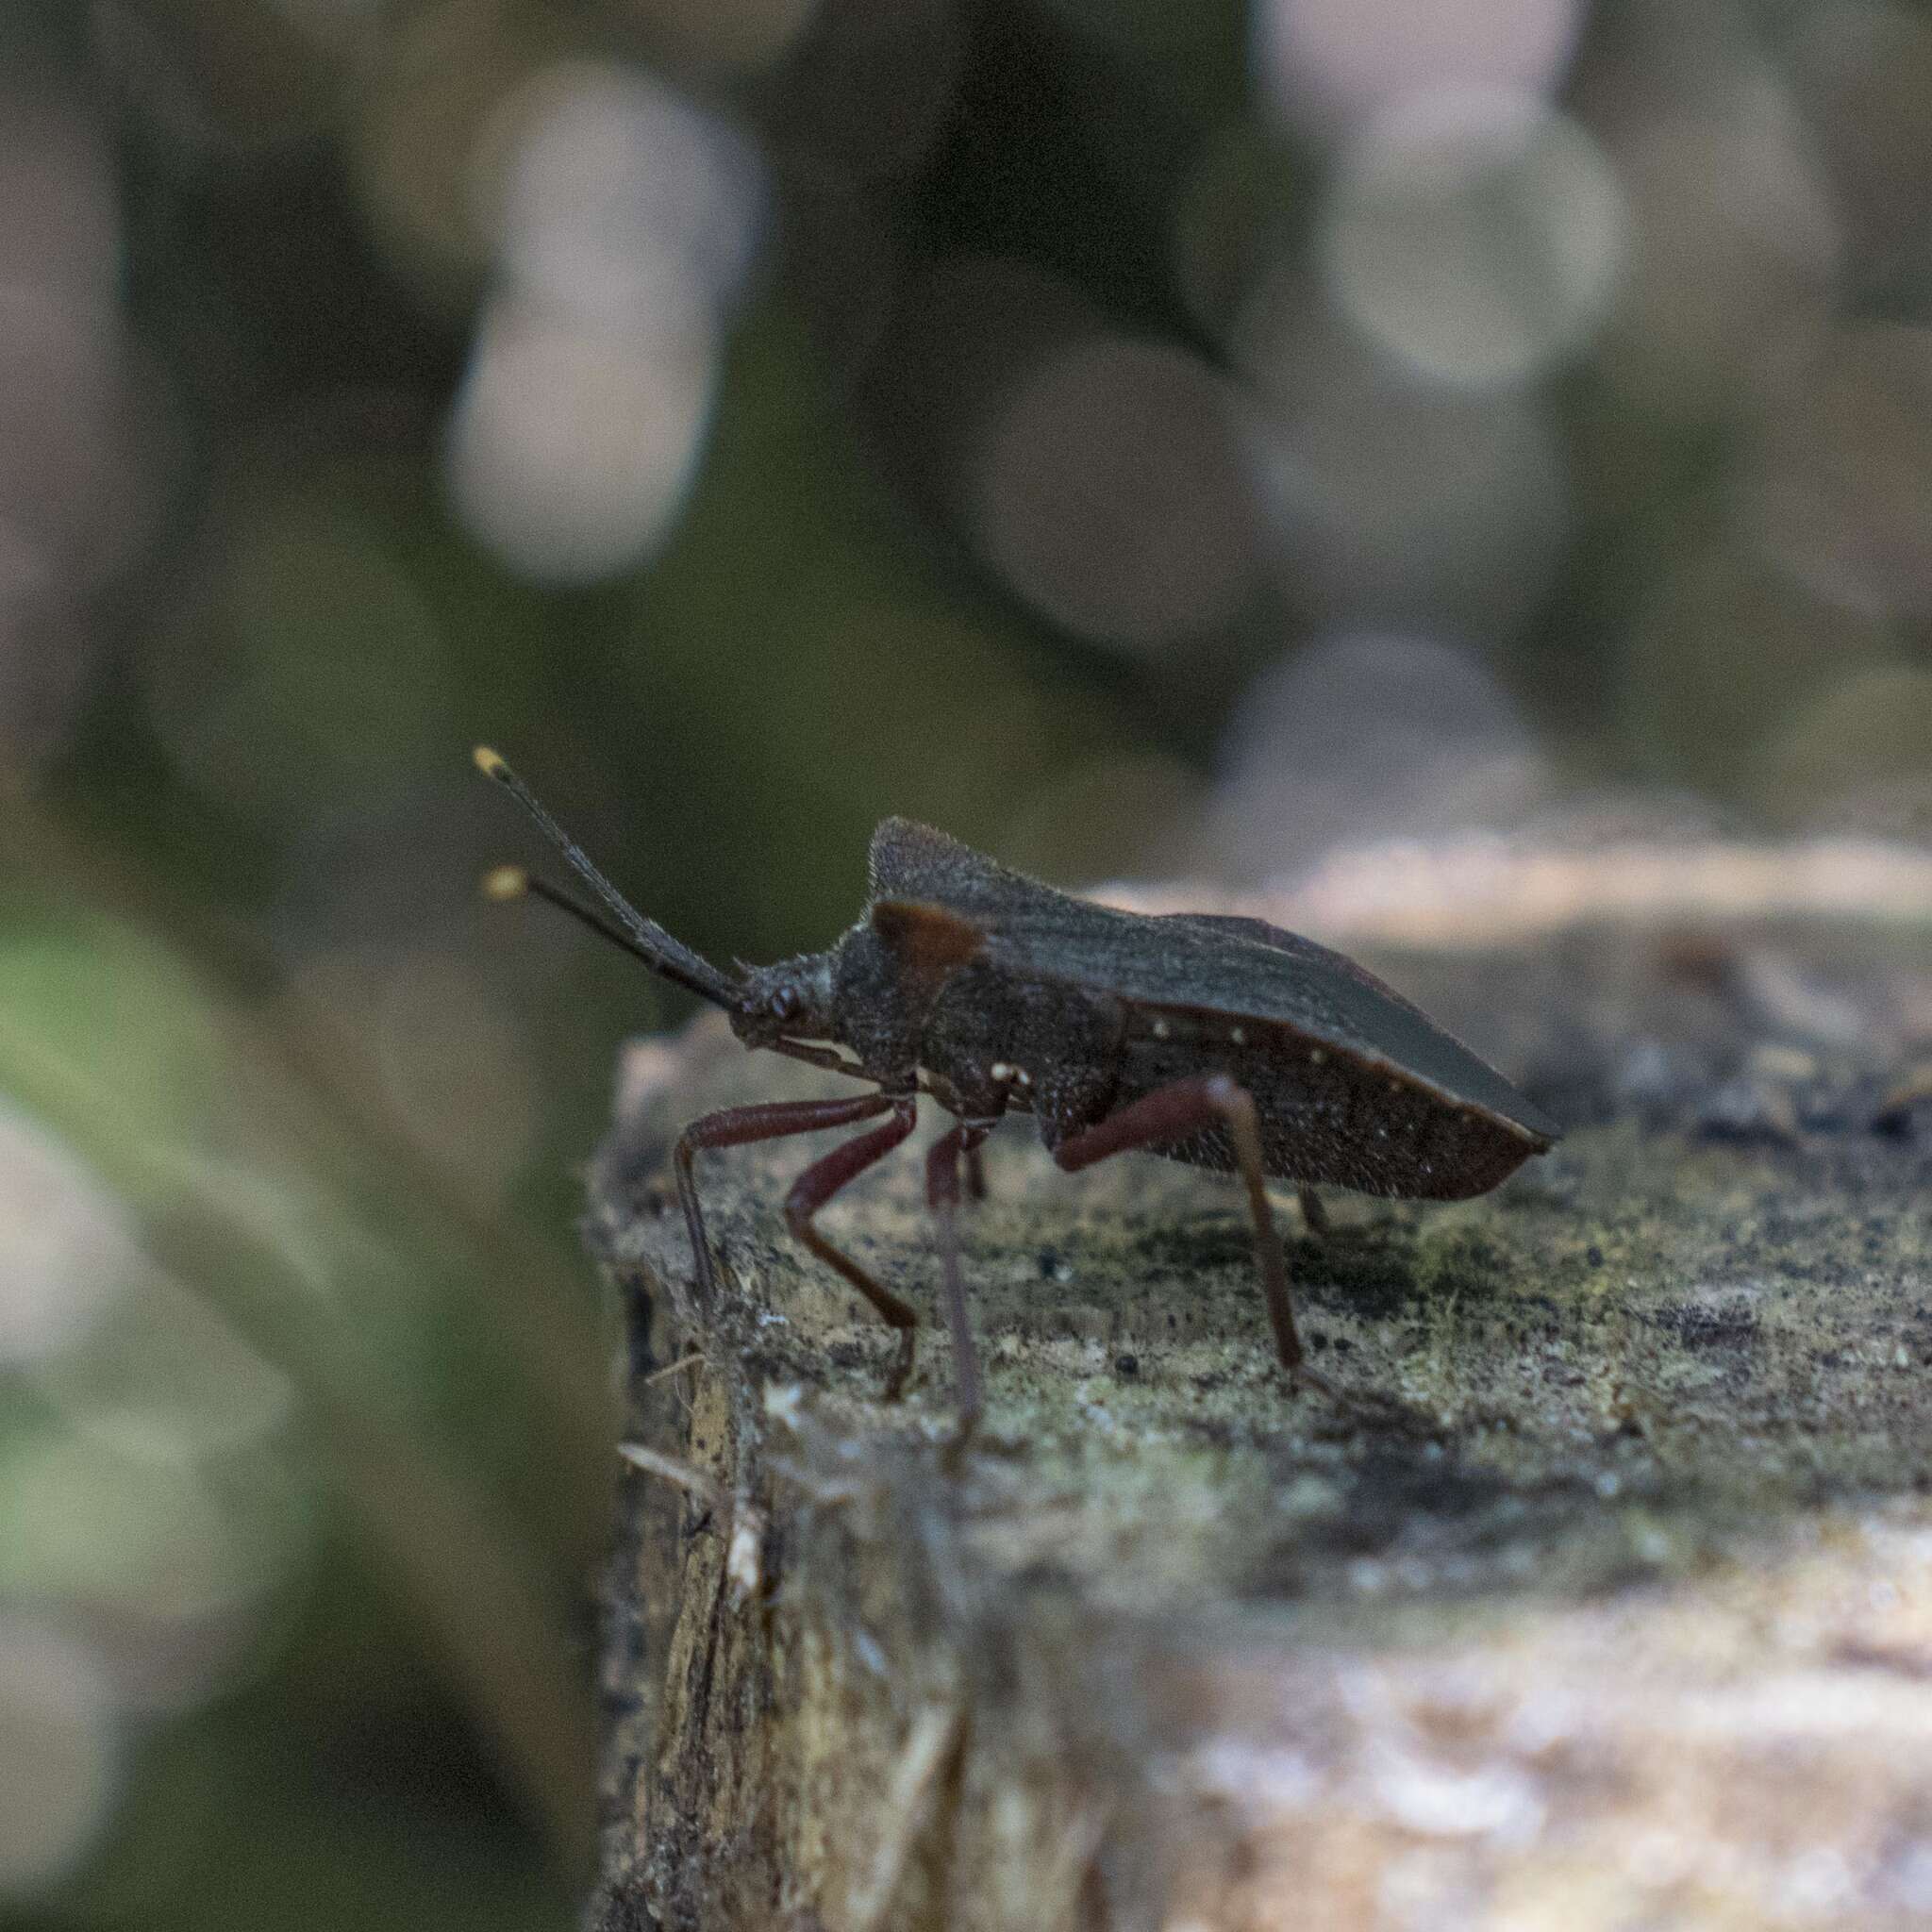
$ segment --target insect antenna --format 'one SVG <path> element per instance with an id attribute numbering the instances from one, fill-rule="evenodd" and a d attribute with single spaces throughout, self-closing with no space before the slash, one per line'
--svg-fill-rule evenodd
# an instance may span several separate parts
<path id="1" fill-rule="evenodd" d="M 512 791 L 573 866 L 624 919 L 621 925 L 560 888 L 512 864 L 496 867 L 483 876 L 484 896 L 505 903 L 527 895 L 545 901 L 660 974 L 729 1010 L 738 1007 L 738 994 L 728 979 L 655 924 L 637 913 L 561 829 L 498 756 L 480 746 L 475 756 L 479 769 Z M 784 1039 L 766 1042 L 771 1051 L 849 1077 L 867 1078 L 861 1067 L 832 1048 Z"/>
<path id="2" fill-rule="evenodd" d="M 509 791 L 574 870 L 615 917 L 615 925 L 570 896 L 512 868 L 500 868 L 485 884 L 491 897 L 513 898 L 525 889 L 560 908 L 635 956 L 661 976 L 730 1011 L 740 1003 L 737 989 L 720 971 L 657 924 L 638 912 L 562 828 L 521 779 L 494 751 L 479 745 L 473 755 L 479 770 Z"/>
<path id="3" fill-rule="evenodd" d="M 658 956 L 640 945 L 627 932 L 575 895 L 517 865 L 508 864 L 493 868 L 481 879 L 481 891 L 486 898 L 498 903 L 508 903 L 525 896 L 538 898 L 559 909 L 612 945 L 658 971 Z"/>

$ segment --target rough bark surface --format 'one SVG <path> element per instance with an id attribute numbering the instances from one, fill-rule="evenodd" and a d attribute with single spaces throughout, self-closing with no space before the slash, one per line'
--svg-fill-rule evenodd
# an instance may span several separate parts
<path id="1" fill-rule="evenodd" d="M 702 1311 L 662 1164 L 676 1126 L 709 1107 L 827 1090 L 826 1075 L 742 1053 L 716 1024 L 631 1051 L 615 1130 L 592 1174 L 591 1242 L 631 1297 L 633 1438 L 708 1475 L 712 1495 L 628 1474 L 607 1657 L 613 1726 L 607 1869 L 593 1924 L 704 1932 L 762 1928 L 1550 1927 L 1932 1924 L 1932 860 L 1901 852 L 1821 870 L 1814 851 L 1689 857 L 1624 892 L 1597 857 L 1520 866 L 1472 928 L 1467 904 L 1341 895 L 1242 906 L 1346 946 L 1507 1071 L 1570 1128 L 1563 1143 L 1486 1199 L 1430 1208 L 1331 1195 L 1332 1232 L 1312 1239 L 1285 1189 L 1277 1204 L 1313 1358 L 1344 1399 L 1288 1393 L 1275 1370 L 1238 1192 L 1216 1178 L 1141 1157 L 1065 1177 L 1015 1121 L 989 1147 L 990 1199 L 967 1216 L 967 1266 L 991 1407 L 972 1449 L 949 1454 L 951 1363 L 932 1324 L 907 1400 L 879 1402 L 890 1340 L 867 1308 L 785 1236 L 779 1203 L 815 1140 L 701 1158 L 722 1306 Z M 937 1266 L 910 1149 L 827 1210 L 825 1229 L 929 1312 Z"/>

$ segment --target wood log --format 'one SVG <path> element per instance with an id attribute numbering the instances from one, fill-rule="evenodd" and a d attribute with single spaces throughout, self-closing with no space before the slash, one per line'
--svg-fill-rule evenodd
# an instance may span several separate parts
<path id="1" fill-rule="evenodd" d="M 991 1405 L 978 1437 L 956 1453 L 943 1328 L 928 1324 L 907 1398 L 880 1401 L 891 1341 L 868 1308 L 786 1237 L 779 1205 L 804 1150 L 786 1141 L 699 1160 L 723 1294 L 703 1310 L 663 1161 L 677 1126 L 710 1107 L 825 1091 L 825 1075 L 742 1052 L 712 1021 L 629 1050 L 614 1132 L 593 1169 L 589 1236 L 631 1308 L 630 1430 L 651 1469 L 626 1468 L 604 1664 L 612 1720 L 605 1872 L 591 1924 L 668 1932 L 1356 1928 L 1927 1925 L 1932 1910 L 1932 858 L 1896 849 L 1438 855 L 1391 900 L 1388 866 L 1239 907 L 1345 945 L 1504 1069 L 1570 1128 L 1559 1147 L 1483 1200 L 1431 1207 L 1332 1195 L 1324 1237 L 1277 1201 L 1312 1358 L 1342 1398 L 1290 1392 L 1274 1365 L 1238 1191 L 1212 1176 L 1138 1156 L 1068 1178 L 1016 1121 L 989 1146 L 990 1198 L 966 1216 L 966 1265 Z M 938 1267 L 910 1152 L 828 1209 L 826 1230 L 929 1312 Z"/>

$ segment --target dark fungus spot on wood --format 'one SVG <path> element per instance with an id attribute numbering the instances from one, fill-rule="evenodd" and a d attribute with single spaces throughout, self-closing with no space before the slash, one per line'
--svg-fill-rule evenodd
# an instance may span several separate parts
<path id="1" fill-rule="evenodd" d="M 1757 1339 L 1761 1325 L 1757 1310 L 1737 1305 L 1688 1303 L 1653 1310 L 1647 1320 L 1674 1336 L 1689 1348 L 1738 1348 Z"/>
<path id="2" fill-rule="evenodd" d="M 1460 1308 L 1471 1309 L 1486 1305 L 1519 1307 L 1524 1297 L 1512 1285 L 1515 1279 L 1508 1252 L 1477 1238 L 1455 1242 L 1441 1252 L 1427 1289 L 1427 1300 L 1438 1303 L 1453 1295 Z"/>
<path id="3" fill-rule="evenodd" d="M 1297 1254 L 1297 1290 L 1312 1307 L 1381 1320 L 1420 1313 L 1437 1295 L 1420 1291 L 1408 1255 L 1375 1249 L 1345 1251 L 1339 1249 L 1304 1261 Z"/>
<path id="4" fill-rule="evenodd" d="M 1246 1225 L 1234 1221 L 1195 1221 L 1144 1228 L 1133 1241 L 1131 1252 L 1139 1259 L 1163 1271 L 1177 1272 L 1222 1268 L 1251 1268 L 1253 1264 L 1253 1236 Z"/>
<path id="5" fill-rule="evenodd" d="M 636 1389 L 643 1385 L 651 1374 L 662 1365 L 654 1348 L 652 1298 L 641 1280 L 635 1277 L 625 1277 L 619 1282 L 624 1307 L 624 1343 L 630 1388 Z"/>

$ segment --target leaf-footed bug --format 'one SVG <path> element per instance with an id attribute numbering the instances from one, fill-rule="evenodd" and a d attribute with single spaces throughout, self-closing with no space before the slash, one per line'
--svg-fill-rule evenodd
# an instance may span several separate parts
<path id="1" fill-rule="evenodd" d="M 1285 1257 L 1265 1189 L 1269 1176 L 1297 1182 L 1310 1225 L 1324 1224 L 1311 1184 L 1327 1182 L 1383 1196 L 1456 1200 L 1487 1191 L 1557 1139 L 1559 1130 L 1501 1075 L 1377 978 L 1341 955 L 1257 919 L 1206 914 L 1142 915 L 1085 901 L 1008 871 L 941 833 L 896 817 L 880 824 L 870 845 L 870 894 L 859 920 L 827 951 L 727 975 L 631 907 L 496 754 L 479 747 L 478 768 L 509 791 L 611 916 L 511 867 L 491 874 L 486 890 L 506 899 L 527 890 L 569 911 L 668 979 L 724 1009 L 738 1040 L 863 1081 L 875 1091 L 841 1098 L 752 1105 L 708 1114 L 686 1126 L 675 1144 L 675 1169 L 702 1306 L 716 1298 L 715 1275 L 692 1172 L 697 1152 L 886 1119 L 808 1165 L 787 1194 L 784 1218 L 795 1239 L 847 1280 L 900 1336 L 886 1394 L 901 1392 L 913 1364 L 915 1309 L 818 1232 L 814 1218 L 838 1191 L 909 1138 L 924 1093 L 956 1118 L 925 1161 L 962 1426 L 977 1417 L 982 1396 L 960 1267 L 957 1217 L 962 1160 L 976 1187 L 978 1147 L 1006 1112 L 1030 1112 L 1058 1165 L 1074 1173 L 1113 1154 L 1141 1149 L 1242 1178 L 1259 1277 L 1283 1368 L 1309 1378 L 1292 1312 Z"/>

